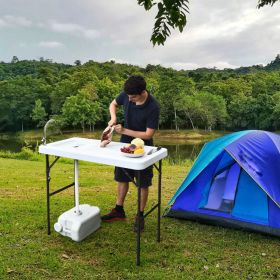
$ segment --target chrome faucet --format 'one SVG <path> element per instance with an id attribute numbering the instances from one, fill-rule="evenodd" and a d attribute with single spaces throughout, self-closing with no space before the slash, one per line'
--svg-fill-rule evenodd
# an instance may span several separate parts
<path id="1" fill-rule="evenodd" d="M 47 121 L 44 127 L 43 133 L 43 137 L 41 141 L 42 144 L 45 145 L 46 145 L 46 140 L 47 134 L 46 136 L 47 130 L 47 128 L 49 125 L 50 124 L 56 121 L 54 120 L 56 119 L 51 119 Z"/>

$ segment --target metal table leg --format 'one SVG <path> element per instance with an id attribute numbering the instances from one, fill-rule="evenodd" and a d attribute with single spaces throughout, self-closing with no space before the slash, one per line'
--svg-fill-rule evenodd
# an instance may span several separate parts
<path id="1" fill-rule="evenodd" d="M 74 187 L 74 191 L 75 207 L 75 211 L 77 215 L 80 215 L 81 213 L 79 209 L 79 184 L 78 177 L 79 179 L 78 166 L 78 160 L 74 160 L 74 172 L 75 176 Z"/>
<path id="2" fill-rule="evenodd" d="M 47 230 L 49 236 L 51 232 L 50 227 L 50 172 L 49 159 L 49 155 L 46 155 L 46 183 L 47 199 Z"/>
<path id="3" fill-rule="evenodd" d="M 161 173 L 162 169 L 162 160 L 159 161 L 158 176 L 158 215 L 157 232 L 157 241 L 160 242 L 160 228 L 161 212 L 161 179 L 162 171 Z"/>
<path id="4" fill-rule="evenodd" d="M 54 161 L 50 164 L 49 156 L 50 155 L 46 154 L 46 189 L 47 207 L 47 232 L 49 236 L 51 234 L 50 217 L 50 197 L 75 185 L 75 182 L 72 183 L 66 186 L 56 190 L 52 192 L 50 192 L 50 182 L 51 178 L 50 173 L 52 167 L 53 167 L 60 157 L 56 157 Z M 75 167 L 79 168 L 78 167 L 78 163 L 75 162 Z M 77 199 L 75 196 L 75 200 Z"/>
<path id="5" fill-rule="evenodd" d="M 137 220 L 138 218 L 137 233 L 137 252 L 136 263 L 139 267 L 140 263 L 140 213 L 141 199 L 140 176 L 140 171 L 137 171 L 137 175 L 138 199 Z"/>

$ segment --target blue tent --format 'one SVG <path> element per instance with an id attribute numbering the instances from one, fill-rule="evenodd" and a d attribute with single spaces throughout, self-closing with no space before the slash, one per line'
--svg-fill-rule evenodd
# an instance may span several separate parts
<path id="1" fill-rule="evenodd" d="M 172 205 L 166 216 L 194 220 L 200 220 L 209 223 L 246 229 L 267 233 L 278 236 L 280 236 L 280 136 L 274 133 L 263 131 L 251 130 L 247 130 L 226 135 L 207 143 L 203 148 L 200 153 L 189 173 L 168 204 Z"/>

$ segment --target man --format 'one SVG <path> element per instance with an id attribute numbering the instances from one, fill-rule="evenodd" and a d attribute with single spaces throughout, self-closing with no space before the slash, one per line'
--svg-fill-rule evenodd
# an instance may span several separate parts
<path id="1" fill-rule="evenodd" d="M 111 102 L 109 108 L 111 119 L 107 124 L 111 126 L 117 124 L 117 119 L 116 114 L 118 107 L 122 105 L 124 108 L 124 126 L 118 123 L 115 127 L 115 131 L 121 135 L 120 142 L 129 143 L 135 138 L 140 138 L 145 141 L 145 145 L 153 145 L 153 140 L 152 138 L 158 125 L 159 119 L 159 105 L 155 99 L 146 89 L 146 82 L 142 76 L 130 76 L 124 84 L 124 91 L 117 96 L 116 99 Z M 125 212 L 123 207 L 126 195 L 128 191 L 130 179 L 125 173 L 122 168 L 115 167 L 115 179 L 118 183 L 117 197 L 116 206 L 108 214 L 103 216 L 102 219 L 105 222 L 109 222 L 119 220 L 126 220 Z M 136 233 L 138 223 L 140 223 L 140 230 L 143 231 L 144 227 L 144 211 L 148 198 L 149 188 L 152 184 L 153 171 L 152 166 L 140 171 L 141 202 L 140 209 L 140 219 L 135 218 L 134 230 Z M 135 178 L 136 175 L 134 170 L 126 169 L 131 178 Z"/>

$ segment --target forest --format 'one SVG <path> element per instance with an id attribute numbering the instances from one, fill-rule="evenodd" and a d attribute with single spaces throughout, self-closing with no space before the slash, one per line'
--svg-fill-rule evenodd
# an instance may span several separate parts
<path id="1" fill-rule="evenodd" d="M 109 120 L 108 105 L 121 92 L 124 82 L 129 75 L 143 75 L 147 82 L 147 90 L 154 95 L 160 104 L 161 109 L 159 129 L 185 129 L 228 130 L 232 131 L 246 129 L 278 130 L 280 126 L 280 54 L 275 59 L 266 65 L 257 65 L 232 69 L 219 70 L 215 68 L 201 68 L 194 70 L 175 70 L 171 68 L 165 68 L 160 65 L 152 65 L 148 64 L 145 68 L 127 64 L 121 64 L 111 61 L 100 63 L 91 60 L 83 64 L 78 59 L 71 65 L 56 63 L 49 59 L 40 58 L 39 60 L 19 60 L 15 55 L 10 62 L 0 62 L 0 131 L 15 131 L 31 129 L 43 126 L 48 119 L 55 118 L 58 124 L 63 128 L 87 129 L 104 128 Z M 122 121 L 122 113 L 120 109 L 118 120 Z"/>

